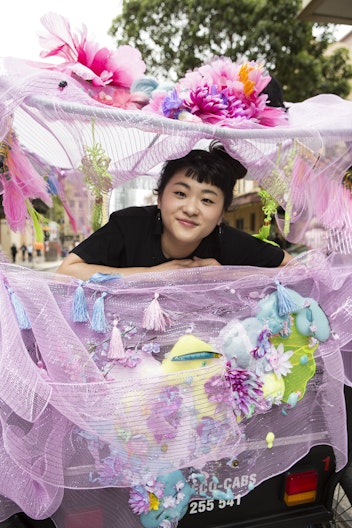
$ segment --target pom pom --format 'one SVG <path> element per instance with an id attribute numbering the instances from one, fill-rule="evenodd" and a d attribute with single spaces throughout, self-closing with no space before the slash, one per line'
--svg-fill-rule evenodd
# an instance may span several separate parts
<path id="1" fill-rule="evenodd" d="M 117 319 L 114 319 L 113 324 L 112 332 L 109 347 L 108 354 L 108 358 L 113 359 L 121 359 L 126 357 L 123 343 L 121 333 L 117 325 L 118 323 Z"/>
<path id="2" fill-rule="evenodd" d="M 12 289 L 8 287 L 8 293 L 9 291 L 11 301 L 15 311 L 19 326 L 20 329 L 30 329 L 31 327 L 28 317 L 22 303 L 21 302 L 19 298 L 16 294 Z"/>
<path id="3" fill-rule="evenodd" d="M 131 92 L 143 92 L 149 97 L 151 97 L 153 91 L 158 87 L 158 83 L 155 79 L 148 77 L 143 77 L 138 79 L 137 79 L 132 83 L 131 88 Z"/>
<path id="4" fill-rule="evenodd" d="M 144 329 L 151 330 L 160 331 L 164 331 L 170 323 L 170 319 L 162 310 L 158 301 L 159 295 L 158 293 L 155 293 L 154 298 L 148 307 L 144 311 L 143 322 L 142 324 Z"/>
<path id="5" fill-rule="evenodd" d="M 93 308 L 93 312 L 91 324 L 94 331 L 101 333 L 105 333 L 107 330 L 107 324 L 106 326 L 104 299 L 107 294 L 106 292 L 103 292 L 102 295 L 95 300 Z"/>
<path id="6" fill-rule="evenodd" d="M 83 287 L 83 281 L 79 281 L 79 284 L 75 292 L 73 302 L 71 313 L 71 318 L 73 322 L 88 322 L 88 313 L 87 304 Z"/>
<path id="7" fill-rule="evenodd" d="M 277 289 L 278 314 L 281 316 L 287 315 L 293 312 L 297 311 L 297 306 L 291 298 L 287 289 L 278 281 L 276 281 Z"/>

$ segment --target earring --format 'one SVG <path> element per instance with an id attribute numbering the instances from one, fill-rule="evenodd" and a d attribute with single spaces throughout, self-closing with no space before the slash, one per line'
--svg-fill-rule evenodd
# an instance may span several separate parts
<path id="1" fill-rule="evenodd" d="M 161 214 L 160 210 L 158 210 L 156 218 L 158 222 L 161 222 Z"/>
<path id="2" fill-rule="evenodd" d="M 218 235 L 221 236 L 222 236 L 222 224 L 219 224 L 218 227 Z"/>

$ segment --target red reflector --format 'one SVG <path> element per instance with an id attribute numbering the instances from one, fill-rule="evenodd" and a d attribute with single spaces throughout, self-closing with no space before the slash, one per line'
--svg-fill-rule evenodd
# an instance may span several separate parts
<path id="1" fill-rule="evenodd" d="M 286 480 L 285 491 L 287 495 L 302 493 L 318 489 L 317 488 L 318 480 L 318 473 L 314 470 L 305 471 L 294 473 L 290 473 L 286 476 Z"/>

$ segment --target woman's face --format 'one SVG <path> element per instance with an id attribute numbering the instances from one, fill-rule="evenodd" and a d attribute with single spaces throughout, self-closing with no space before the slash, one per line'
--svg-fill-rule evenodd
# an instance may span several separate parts
<path id="1" fill-rule="evenodd" d="M 213 231 L 215 227 L 222 222 L 224 211 L 224 195 L 221 189 L 208 183 L 201 183 L 190 177 L 185 176 L 186 169 L 174 174 L 165 187 L 162 195 L 158 197 L 158 206 L 160 210 L 163 224 L 162 247 L 165 256 L 169 258 L 184 258 L 197 248 L 201 241 Z"/>

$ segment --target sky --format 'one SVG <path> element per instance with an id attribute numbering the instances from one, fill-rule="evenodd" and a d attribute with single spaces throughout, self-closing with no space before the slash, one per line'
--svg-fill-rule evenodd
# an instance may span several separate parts
<path id="1" fill-rule="evenodd" d="M 39 45 L 37 31 L 46 31 L 39 20 L 43 15 L 52 11 L 64 16 L 69 20 L 72 31 L 77 33 L 83 22 L 87 27 L 89 40 L 95 40 L 101 47 L 116 48 L 113 39 L 107 35 L 113 19 L 120 12 L 122 0 L 98 0 L 94 1 L 80 0 L 2 0 L 7 5 L 2 14 L 0 34 L 0 57 L 11 56 L 24 59 L 41 60 L 39 56 L 41 49 Z M 352 26 L 340 26 L 337 35 L 339 39 L 352 29 Z"/>
<path id="2" fill-rule="evenodd" d="M 39 45 L 37 31 L 47 31 L 39 20 L 43 15 L 51 11 L 63 16 L 69 20 L 73 32 L 77 33 L 83 22 L 87 27 L 89 40 L 94 40 L 103 47 L 115 48 L 113 39 L 107 35 L 113 19 L 120 13 L 121 0 L 98 0 L 94 1 L 80 0 L 3 0 L 7 6 L 2 10 L 0 36 L 0 57 L 10 56 L 20 58 L 35 60 L 41 60 L 39 54 L 42 49 Z"/>

